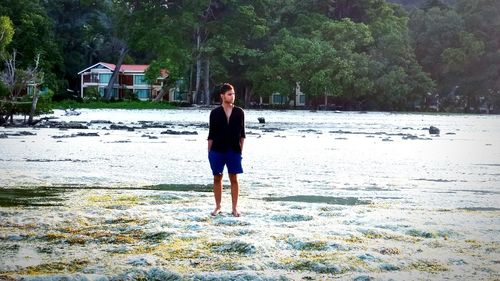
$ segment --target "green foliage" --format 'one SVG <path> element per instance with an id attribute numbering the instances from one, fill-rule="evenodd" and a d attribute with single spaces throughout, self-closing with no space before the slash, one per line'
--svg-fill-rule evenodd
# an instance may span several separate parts
<path id="1" fill-rule="evenodd" d="M 52 0 L 50 1 L 43 1 L 43 6 L 53 23 L 52 30 L 55 35 L 52 43 L 49 37 L 45 36 L 45 44 L 57 44 L 56 49 L 60 50 L 60 59 L 61 63 L 53 72 L 55 77 L 48 80 L 53 80 L 51 88 L 56 89 L 56 94 L 64 94 L 69 87 L 75 90 L 79 88 L 79 76 L 76 74 L 81 70 L 100 61 L 113 62 L 115 52 L 110 38 L 112 34 L 111 29 L 112 24 L 110 19 L 111 13 L 111 5 L 109 1 Z"/>
<path id="2" fill-rule="evenodd" d="M 441 97 L 449 100 L 453 92 L 462 102 L 456 103 L 456 107 L 465 107 L 466 112 L 473 107 L 476 111 L 483 100 L 500 108 L 497 98 L 500 94 L 499 78 L 500 74 L 500 45 L 498 39 L 500 35 L 500 2 L 488 0 L 476 0 L 472 1 L 458 0 L 454 9 L 439 7 L 434 7 L 427 10 L 419 10 L 412 13 L 412 19 L 410 25 L 417 58 L 425 71 L 429 72 L 438 85 L 438 92 Z M 452 103 L 449 110 L 454 110 Z"/>
<path id="3" fill-rule="evenodd" d="M 101 100 L 101 96 L 100 96 L 98 88 L 94 86 L 95 87 L 90 87 L 84 88 L 83 96 L 83 100 L 86 102 L 98 101 Z"/>
<path id="4" fill-rule="evenodd" d="M 0 83 L 0 99 L 4 98 L 4 97 L 8 96 L 9 92 L 8 88 L 4 84 L 1 80 Z"/>
<path id="5" fill-rule="evenodd" d="M 124 95 L 123 100 L 126 101 L 139 101 L 138 97 L 137 96 L 133 91 L 134 90 L 128 89 L 124 89 Z"/>
<path id="6" fill-rule="evenodd" d="M 60 73 L 59 70 L 64 68 L 64 63 L 62 58 L 61 51 L 55 40 L 53 23 L 46 11 L 39 1 L 23 0 L 4 0 L 0 2 L 0 15 L 7 15 L 12 21 L 15 31 L 12 41 L 8 46 L 7 51 L 17 50 L 18 55 L 17 60 L 17 66 L 20 68 L 26 68 L 33 65 L 33 59 L 36 58 L 37 54 L 41 54 L 41 72 L 46 73 L 45 78 L 45 83 L 51 88 L 55 88 L 57 77 Z"/>
<path id="7" fill-rule="evenodd" d="M 9 45 L 12 40 L 14 33 L 14 29 L 13 24 L 9 17 L 5 16 L 0 16 L 0 54 L 2 53 L 7 45 Z"/>
<path id="8" fill-rule="evenodd" d="M 271 0 L 242 1 L 238 0 L 217 1 L 213 0 L 147 1 L 125 0 L 102 1 L 56 0 L 51 1 L 5 0 L 0 4 L 0 40 L 0 51 L 18 49 L 18 65 L 21 69 L 29 66 L 37 53 L 42 53 L 42 71 L 47 85 L 62 97 L 67 88 L 79 89 L 79 78 L 77 72 L 99 61 L 114 62 L 118 53 L 117 48 L 123 41 L 130 50 L 124 63 L 151 64 L 145 76 L 150 83 L 156 82 L 161 68 L 169 69 L 169 77 L 164 82 L 165 87 L 174 86 L 174 82 L 182 78 L 188 82 L 187 90 L 194 87 L 196 61 L 210 61 L 209 82 L 213 84 L 222 81 L 231 81 L 246 104 L 259 96 L 267 97 L 276 92 L 293 99 L 296 83 L 300 82 L 308 104 L 317 105 L 325 95 L 332 96 L 338 104 L 348 109 L 363 109 L 364 105 L 370 103 L 373 109 L 399 110 L 406 109 L 407 105 L 423 101 L 428 91 L 445 96 L 458 86 L 459 97 L 470 107 L 477 107 L 480 99 L 500 105 L 500 46 L 500 2 L 493 0 L 457 0 L 453 7 L 451 1 L 431 0 L 419 1 L 417 7 L 407 12 L 397 5 L 380 0 L 327 1 Z M 100 99 L 99 92 L 90 89 L 84 96 L 95 101 Z M 126 98 L 133 100 L 135 95 L 129 93 Z M 409 1 L 397 1 L 409 5 Z"/>

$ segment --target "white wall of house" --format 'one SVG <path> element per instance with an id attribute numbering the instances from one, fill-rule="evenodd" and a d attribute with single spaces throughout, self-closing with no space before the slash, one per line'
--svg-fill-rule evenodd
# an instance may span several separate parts
<path id="1" fill-rule="evenodd" d="M 305 106 L 306 104 L 306 100 L 305 92 L 304 94 L 301 90 L 300 82 L 296 82 L 295 93 L 295 106 Z"/>

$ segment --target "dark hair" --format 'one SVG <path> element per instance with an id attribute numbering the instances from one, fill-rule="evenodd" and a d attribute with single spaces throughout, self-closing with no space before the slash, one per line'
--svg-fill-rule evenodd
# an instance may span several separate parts
<path id="1" fill-rule="evenodd" d="M 234 90 L 234 86 L 228 83 L 224 83 L 216 85 L 212 93 L 214 95 L 212 96 L 217 96 L 226 92 L 230 90 Z"/>

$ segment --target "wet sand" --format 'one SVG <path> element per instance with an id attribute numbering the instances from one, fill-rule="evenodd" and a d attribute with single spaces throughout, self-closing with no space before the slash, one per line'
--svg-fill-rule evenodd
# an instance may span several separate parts
<path id="1" fill-rule="evenodd" d="M 244 161 L 245 174 L 241 176 L 240 208 L 243 216 L 237 219 L 230 214 L 230 194 L 224 179 L 223 213 L 216 217 L 209 216 L 214 204 L 205 156 L 206 128 L 198 120 L 172 121 L 168 129 L 178 132 L 195 132 L 199 134 L 162 134 L 166 127 L 109 130 L 110 123 L 92 123 L 88 129 L 0 129 L 10 135 L 1 141 L 0 242 L 0 280 L 152 280 L 500 280 L 500 219 L 498 178 L 500 164 L 495 136 L 474 134 L 464 121 L 460 127 L 443 116 L 431 120 L 445 132 L 438 138 L 423 133 L 422 128 L 400 121 L 394 126 L 380 123 L 388 116 L 365 114 L 362 121 L 353 115 L 346 117 L 366 126 L 355 130 L 335 123 L 323 125 L 323 118 L 317 122 L 273 123 L 263 126 L 251 120 Z M 475 148 L 474 153 L 459 151 L 458 147 Z M 138 121 L 121 125 L 140 127 Z M 486 131 L 491 129 L 485 125 L 473 130 Z M 13 135 L 21 130 L 37 133 Z M 98 136 L 77 134 L 96 132 Z M 186 118 L 192 118 L 193 112 L 186 112 Z M 419 139 L 403 137 L 414 134 Z M 194 157 L 181 157 L 192 152 Z M 63 134 L 71 137 L 53 138 Z"/>

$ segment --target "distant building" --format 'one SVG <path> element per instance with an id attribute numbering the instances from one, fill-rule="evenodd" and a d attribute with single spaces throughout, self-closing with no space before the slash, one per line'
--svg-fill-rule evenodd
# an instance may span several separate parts
<path id="1" fill-rule="evenodd" d="M 270 104 L 275 105 L 284 105 L 288 104 L 289 100 L 288 97 L 277 92 L 276 92 L 272 94 L 270 98 Z"/>
<path id="2" fill-rule="evenodd" d="M 272 94 L 270 98 L 270 104 L 275 105 L 286 105 L 298 107 L 302 107 L 306 105 L 306 94 L 301 91 L 300 82 L 296 82 L 296 86 L 294 90 L 295 99 L 290 100 L 288 96 L 277 92 L 273 93 Z"/>
<path id="3" fill-rule="evenodd" d="M 120 68 L 119 75 L 113 88 L 113 92 L 112 96 L 117 99 L 125 98 L 127 91 L 130 91 L 136 95 L 139 100 L 150 100 L 159 93 L 161 86 L 158 82 L 152 85 L 147 82 L 145 78 L 145 72 L 150 65 L 135 65 L 123 64 Z M 113 64 L 101 62 L 98 63 L 86 68 L 78 73 L 81 78 L 81 86 L 80 97 L 84 99 L 85 89 L 92 87 L 96 87 L 100 96 L 104 96 L 106 88 L 116 66 Z"/>
<path id="4" fill-rule="evenodd" d="M 306 105 L 305 94 L 301 90 L 300 82 L 296 82 L 295 95 L 295 106 L 300 107 L 302 107 Z"/>

